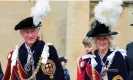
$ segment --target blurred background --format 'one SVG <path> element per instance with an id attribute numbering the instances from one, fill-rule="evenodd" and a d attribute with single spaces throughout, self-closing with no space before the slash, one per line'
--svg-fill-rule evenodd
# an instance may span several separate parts
<path id="1" fill-rule="evenodd" d="M 84 46 L 82 45 L 82 41 L 86 34 L 90 29 L 90 25 L 94 18 L 93 11 L 93 10 L 95 6 L 98 2 L 99 1 L 95 0 L 88 1 L 90 0 L 82 1 L 69 1 L 65 0 L 61 1 L 53 1 L 51 0 L 50 3 L 51 7 L 51 11 L 43 20 L 41 30 L 39 34 L 44 41 L 53 43 L 56 48 L 58 52 L 59 56 L 65 56 L 68 60 L 68 62 L 67 67 L 70 73 L 71 80 L 76 80 L 76 69 L 77 61 L 78 57 L 83 55 L 84 53 Z M 23 41 L 19 32 L 20 31 L 14 31 L 14 26 L 21 20 L 29 16 L 30 16 L 30 9 L 34 6 L 35 2 L 29 0 L 21 1 L 23 0 L 19 1 L 0 1 L 0 60 L 2 65 L 3 73 L 5 70 L 7 61 L 7 57 L 8 53 L 14 49 L 16 44 L 17 45 L 21 45 Z M 133 1 L 129 0 L 131 1 L 124 1 L 123 8 L 123 12 L 121 16 L 119 18 L 117 26 L 113 29 L 119 33 L 116 37 L 115 35 L 115 40 L 116 46 L 118 46 L 121 48 L 125 49 L 125 48 L 127 44 L 128 43 L 133 41 L 133 26 L 130 26 L 131 23 L 133 23 Z"/>

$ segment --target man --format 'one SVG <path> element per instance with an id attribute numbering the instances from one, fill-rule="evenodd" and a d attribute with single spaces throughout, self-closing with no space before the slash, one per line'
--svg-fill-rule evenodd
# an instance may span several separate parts
<path id="1" fill-rule="evenodd" d="M 127 53 L 127 57 L 129 69 L 129 80 L 133 80 L 133 42 L 131 42 L 127 44 L 126 49 Z M 133 26 L 133 24 L 130 25 Z"/>
<path id="2" fill-rule="evenodd" d="M 29 17 L 25 19 L 24 19 L 18 23 L 15 27 L 15 30 L 20 30 L 20 33 L 23 39 L 24 39 L 24 43 L 20 46 L 16 46 L 16 49 L 11 52 L 10 53 L 8 56 L 8 62 L 4 78 L 2 79 L 5 80 L 40 80 L 65 80 L 64 77 L 63 69 L 61 65 L 59 60 L 58 55 L 55 48 L 51 43 L 47 43 L 41 40 L 38 40 L 38 33 L 41 25 L 41 21 L 36 27 L 33 23 L 33 17 Z"/>
<path id="3" fill-rule="evenodd" d="M 67 59 L 63 58 L 65 57 L 60 57 L 60 61 L 62 66 L 64 70 L 64 72 L 65 80 L 70 80 L 69 72 L 67 68 L 66 69 Z"/>
<path id="4" fill-rule="evenodd" d="M 128 43 L 126 47 L 127 52 L 127 56 L 131 59 L 132 59 L 133 62 L 133 42 L 129 43 Z"/>

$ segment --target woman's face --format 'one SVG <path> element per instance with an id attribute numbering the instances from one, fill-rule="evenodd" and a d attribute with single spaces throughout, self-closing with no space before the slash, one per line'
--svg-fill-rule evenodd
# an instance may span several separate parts
<path id="1" fill-rule="evenodd" d="M 104 50 L 109 48 L 109 39 L 112 37 L 108 36 L 96 36 L 95 39 L 96 44 L 99 50 Z"/>

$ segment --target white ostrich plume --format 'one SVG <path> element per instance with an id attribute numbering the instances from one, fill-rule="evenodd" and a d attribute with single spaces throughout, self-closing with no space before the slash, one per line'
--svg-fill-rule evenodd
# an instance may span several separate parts
<path id="1" fill-rule="evenodd" d="M 37 0 L 35 5 L 31 10 L 31 15 L 33 18 L 33 22 L 35 26 L 39 26 L 38 25 L 41 21 L 43 17 L 47 15 L 48 12 L 50 12 L 51 8 L 49 4 L 49 1 L 47 0 Z"/>
<path id="2" fill-rule="evenodd" d="M 107 26 L 111 29 L 116 26 L 116 25 L 118 18 L 122 12 L 122 6 L 121 6 L 123 1 L 121 0 L 103 0 L 102 2 L 98 2 L 100 3 L 95 7 L 94 11 L 94 15 L 96 19 L 97 21 L 98 19 L 98 22 L 102 23 L 100 24 L 105 24 Z"/>

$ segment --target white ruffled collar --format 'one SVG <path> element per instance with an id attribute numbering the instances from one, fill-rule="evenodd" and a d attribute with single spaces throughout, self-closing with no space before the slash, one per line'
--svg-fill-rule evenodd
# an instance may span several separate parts
<path id="1" fill-rule="evenodd" d="M 50 43 L 46 43 L 44 46 L 41 56 L 42 57 L 42 61 L 41 62 L 45 64 L 47 63 L 47 60 L 50 54 L 49 51 L 49 45 L 53 45 Z M 15 66 L 16 64 L 16 63 L 18 56 L 19 53 L 18 53 L 20 46 L 18 44 L 16 47 L 15 45 L 15 50 L 14 50 L 12 55 L 11 60 L 12 61 L 11 66 Z"/>

